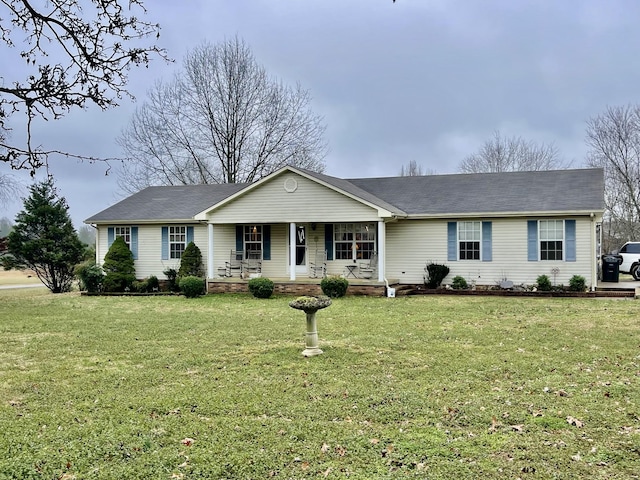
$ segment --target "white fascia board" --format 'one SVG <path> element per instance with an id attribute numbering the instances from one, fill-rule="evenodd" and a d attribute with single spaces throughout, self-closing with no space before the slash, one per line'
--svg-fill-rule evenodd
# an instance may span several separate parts
<path id="1" fill-rule="evenodd" d="M 603 216 L 603 211 L 597 210 L 575 210 L 571 211 L 555 211 L 507 212 L 482 212 L 460 213 L 424 214 L 411 214 L 404 217 L 407 219 L 431 219 L 454 218 L 493 218 L 534 217 L 582 216 L 590 216 L 594 215 L 599 218 Z"/>
<path id="2" fill-rule="evenodd" d="M 193 218 L 188 218 L 184 219 L 157 219 L 133 220 L 129 219 L 125 220 L 120 220 L 116 219 L 112 220 L 89 221 L 85 220 L 83 223 L 99 226 L 112 225 L 147 225 L 160 224 L 164 225 L 169 224 L 199 224 L 200 222 Z"/>

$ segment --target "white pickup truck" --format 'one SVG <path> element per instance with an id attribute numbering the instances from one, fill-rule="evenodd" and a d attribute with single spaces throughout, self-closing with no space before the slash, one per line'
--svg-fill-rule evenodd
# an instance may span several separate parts
<path id="1" fill-rule="evenodd" d="M 640 242 L 627 242 L 617 251 L 612 252 L 623 259 L 619 267 L 619 271 L 622 273 L 627 273 L 632 275 L 635 280 L 640 280 Z"/>

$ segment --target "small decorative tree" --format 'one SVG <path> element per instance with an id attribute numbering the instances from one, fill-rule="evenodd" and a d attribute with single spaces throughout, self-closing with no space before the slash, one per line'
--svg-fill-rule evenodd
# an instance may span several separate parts
<path id="1" fill-rule="evenodd" d="M 105 273 L 105 277 L 103 281 L 103 289 L 107 292 L 123 292 L 129 290 L 135 280 L 135 268 L 133 255 L 122 237 L 117 237 L 112 244 L 107 253 L 102 267 Z"/>
<path id="2" fill-rule="evenodd" d="M 178 275 L 180 277 L 194 276 L 197 277 L 204 277 L 204 271 L 202 263 L 202 255 L 198 246 L 193 242 L 189 242 L 182 254 Z"/>
<path id="3" fill-rule="evenodd" d="M 302 354 L 303 356 L 308 357 L 322 354 L 324 352 L 319 348 L 318 341 L 316 318 L 316 311 L 330 306 L 332 302 L 330 298 L 326 296 L 302 296 L 289 303 L 292 308 L 304 311 L 306 315 L 306 334 L 305 339 L 306 347 Z"/>

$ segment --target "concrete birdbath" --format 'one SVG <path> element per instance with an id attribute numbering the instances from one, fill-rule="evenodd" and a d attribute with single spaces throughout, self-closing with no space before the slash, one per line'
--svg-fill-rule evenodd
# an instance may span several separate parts
<path id="1" fill-rule="evenodd" d="M 306 315 L 306 332 L 305 341 L 306 347 L 302 354 L 303 356 L 308 357 L 322 354 L 323 352 L 318 345 L 318 339 L 316 321 L 316 312 L 331 305 L 331 298 L 324 296 L 301 296 L 288 304 L 292 308 L 304 311 Z"/>

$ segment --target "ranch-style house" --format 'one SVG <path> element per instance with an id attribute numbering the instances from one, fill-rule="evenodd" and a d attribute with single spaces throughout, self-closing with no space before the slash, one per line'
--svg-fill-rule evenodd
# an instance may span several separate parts
<path id="1" fill-rule="evenodd" d="M 604 174 L 602 169 L 575 169 L 571 170 L 344 179 L 287 166 L 253 183 L 149 187 L 84 220 L 96 227 L 96 258 L 100 265 L 114 238 L 122 236 L 133 253 L 138 279 L 154 275 L 163 280 L 166 268 L 178 269 L 182 252 L 191 240 L 201 249 L 209 293 L 245 289 L 248 277 L 265 276 L 282 285 L 281 291 L 301 292 L 300 285 L 318 285 L 322 275 L 344 275 L 364 293 L 382 294 L 395 286 L 423 284 L 426 263 L 446 264 L 451 271 L 444 283 L 459 275 L 478 287 L 509 283 L 531 285 L 544 273 L 557 284 L 567 284 L 572 275 L 582 275 L 593 290 L 597 284 L 600 226 L 604 209 Z"/>

